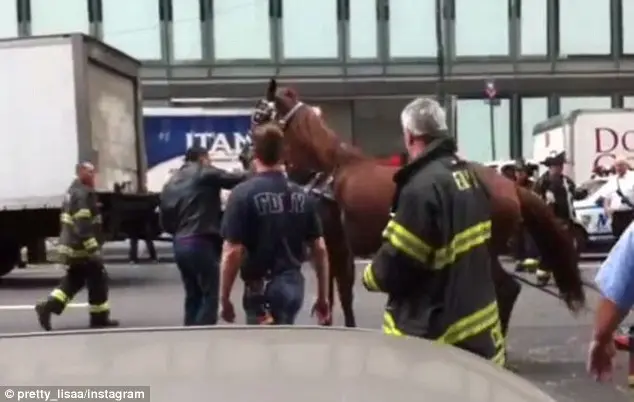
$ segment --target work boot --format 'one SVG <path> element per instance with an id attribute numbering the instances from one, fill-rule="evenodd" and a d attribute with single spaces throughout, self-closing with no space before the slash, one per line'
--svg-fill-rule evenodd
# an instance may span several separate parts
<path id="1" fill-rule="evenodd" d="M 40 302 L 35 305 L 35 310 L 40 326 L 46 331 L 51 331 L 52 329 L 51 320 L 52 312 L 49 307 L 48 302 Z"/>
<path id="2" fill-rule="evenodd" d="M 526 271 L 523 261 L 519 261 L 516 261 L 515 270 L 515 272 L 520 273 L 522 273 Z"/>
<path id="3" fill-rule="evenodd" d="M 109 312 L 102 312 L 98 313 L 91 313 L 90 318 L 90 328 L 96 329 L 105 328 L 109 328 L 118 327 L 120 324 L 118 320 L 111 319 Z"/>
<path id="4" fill-rule="evenodd" d="M 51 317 L 53 314 L 60 315 L 65 308 L 65 304 L 59 300 L 50 296 L 46 301 L 38 302 L 35 306 L 35 311 L 37 315 L 38 321 L 40 325 L 44 330 L 48 331 L 52 331 L 51 321 Z"/>
<path id="5" fill-rule="evenodd" d="M 530 273 L 534 273 L 538 270 L 539 266 L 539 261 L 536 259 L 531 258 L 527 258 L 522 261 L 522 264 L 526 271 Z"/>
<path id="6" fill-rule="evenodd" d="M 537 269 L 536 273 L 537 285 L 541 287 L 548 285 L 551 276 L 550 272 L 542 270 L 543 269 Z"/>

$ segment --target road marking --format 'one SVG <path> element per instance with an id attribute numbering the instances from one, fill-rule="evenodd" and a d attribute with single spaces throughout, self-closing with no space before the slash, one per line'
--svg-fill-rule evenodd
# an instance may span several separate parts
<path id="1" fill-rule="evenodd" d="M 0 305 L 0 311 L 18 311 L 33 310 L 35 306 L 33 305 Z M 70 303 L 66 305 L 66 308 L 85 308 L 89 306 L 89 304 L 87 303 Z"/>

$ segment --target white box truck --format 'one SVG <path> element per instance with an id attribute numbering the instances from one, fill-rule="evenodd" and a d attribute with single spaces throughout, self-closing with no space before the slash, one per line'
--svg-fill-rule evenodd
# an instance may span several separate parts
<path id="1" fill-rule="evenodd" d="M 617 158 L 627 158 L 634 168 L 634 109 L 607 109 L 605 110 L 576 110 L 564 115 L 556 116 L 536 125 L 533 131 L 534 136 L 533 159 L 543 161 L 551 151 L 565 151 L 567 160 L 565 168 L 567 174 L 577 183 L 582 183 L 589 180 L 595 168 L 599 166 L 609 169 Z"/>
<path id="2" fill-rule="evenodd" d="M 8 273 L 19 262 L 21 246 L 29 246 L 31 262 L 45 260 L 44 239 L 59 235 L 59 214 L 62 201 L 79 161 L 91 161 L 98 169 L 97 186 L 107 239 L 117 239 L 136 231 L 133 217 L 156 208 L 158 196 L 144 193 L 146 176 L 146 166 L 140 85 L 140 62 L 92 38 L 79 34 L 0 40 L 0 147 L 2 154 L 0 161 L 0 275 Z"/>

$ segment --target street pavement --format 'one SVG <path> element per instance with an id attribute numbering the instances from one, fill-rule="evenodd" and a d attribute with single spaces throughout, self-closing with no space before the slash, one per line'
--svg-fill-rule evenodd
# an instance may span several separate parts
<path id="1" fill-rule="evenodd" d="M 588 343 L 591 332 L 592 312 L 588 311 L 575 318 L 570 315 L 560 301 L 538 290 L 524 286 L 513 320 L 509 336 L 509 358 L 512 369 L 562 401 L 612 402 L 629 400 L 626 384 L 626 356 L 619 356 L 614 384 L 605 385 L 594 383 L 585 375 L 585 361 Z M 114 317 L 121 320 L 123 327 L 179 326 L 182 319 L 183 292 L 178 271 L 172 263 L 143 264 L 135 265 L 117 263 L 108 266 L 111 278 L 111 293 L 110 300 Z M 45 297 L 65 271 L 54 266 L 38 266 L 17 270 L 0 280 L 0 333 L 14 333 L 39 331 L 33 311 L 34 302 Z M 359 327 L 380 328 L 382 311 L 385 298 L 381 295 L 368 294 L 358 282 L 355 289 L 355 310 Z M 62 330 L 86 328 L 88 316 L 85 293 L 81 293 L 63 316 L 55 319 L 54 328 Z M 311 271 L 306 269 L 307 283 L 306 303 L 299 319 L 299 324 L 313 324 L 309 313 L 310 303 L 315 295 L 315 282 Z M 598 267 L 598 262 L 581 262 L 586 279 L 591 280 Z M 587 293 L 589 309 L 593 308 L 597 300 L 597 294 L 590 289 Z M 234 302 L 238 311 L 242 288 L 238 285 L 234 291 Z M 342 317 L 337 309 L 334 324 L 342 326 Z M 358 271 L 362 270 L 363 262 L 357 262 Z M 238 320 L 243 321 L 244 317 L 239 313 Z"/>

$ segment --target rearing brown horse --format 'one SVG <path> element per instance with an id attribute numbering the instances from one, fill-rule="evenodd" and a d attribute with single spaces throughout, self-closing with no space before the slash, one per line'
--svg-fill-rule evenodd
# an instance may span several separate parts
<path id="1" fill-rule="evenodd" d="M 298 169 L 320 171 L 332 176 L 335 196 L 340 207 L 349 245 L 356 256 L 366 256 L 378 250 L 382 242 L 381 233 L 388 221 L 390 208 L 395 188 L 392 178 L 397 169 L 381 165 L 355 148 L 343 142 L 311 108 L 299 101 L 297 94 L 289 88 L 277 88 L 276 80 L 271 80 L 265 99 L 258 104 L 256 113 L 268 114 L 270 121 L 279 123 L 284 130 L 287 160 Z M 544 202 L 530 191 L 517 186 L 494 170 L 478 163 L 468 163 L 489 194 L 492 206 L 492 234 L 491 249 L 493 257 L 497 257 L 507 249 L 508 241 L 523 223 L 533 237 L 542 257 L 541 265 L 552 272 L 561 297 L 571 311 L 575 313 L 585 306 L 585 295 L 580 272 L 578 268 L 578 256 L 572 239 Z M 492 258 L 494 264 L 492 273 L 495 284 L 502 325 L 506 334 L 512 310 L 521 287 L 502 267 L 497 258 Z"/>

